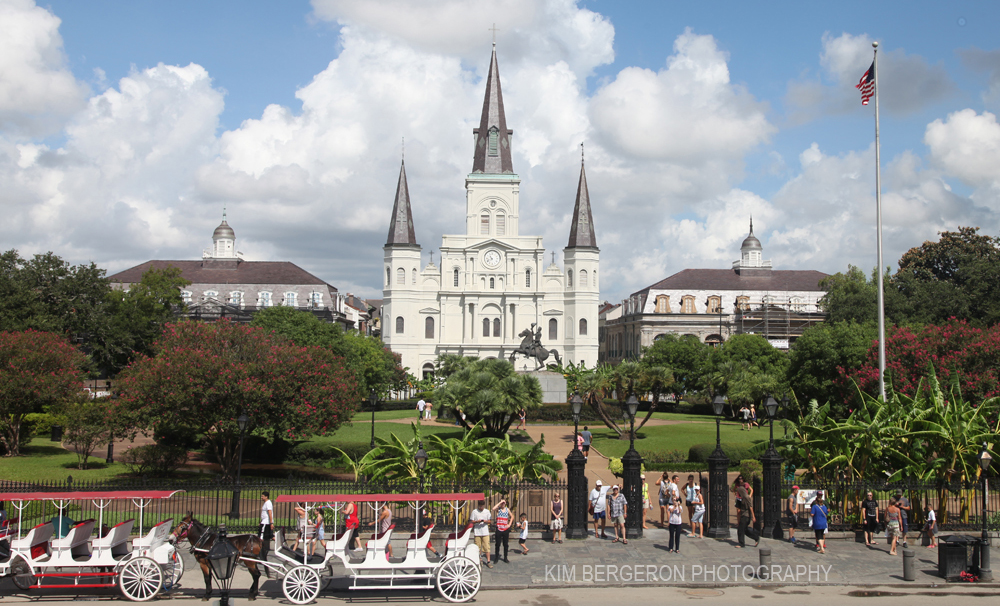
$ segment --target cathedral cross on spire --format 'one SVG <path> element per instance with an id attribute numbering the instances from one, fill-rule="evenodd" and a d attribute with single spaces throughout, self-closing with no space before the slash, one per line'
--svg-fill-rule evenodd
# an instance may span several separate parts
<path id="1" fill-rule="evenodd" d="M 498 27 L 497 29 L 494 22 L 492 28 L 488 28 L 492 33 L 493 38 L 492 41 L 495 48 L 496 42 L 496 32 L 498 31 Z"/>

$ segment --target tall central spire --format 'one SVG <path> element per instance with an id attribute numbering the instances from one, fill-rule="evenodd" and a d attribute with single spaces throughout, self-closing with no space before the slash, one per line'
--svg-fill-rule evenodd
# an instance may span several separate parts
<path id="1" fill-rule="evenodd" d="M 401 162 L 401 166 L 386 246 L 417 246 L 405 170 L 405 163 Z"/>
<path id="2" fill-rule="evenodd" d="M 497 59 L 495 43 L 494 44 L 488 76 L 480 125 L 478 129 L 474 129 L 475 143 L 473 173 L 504 174 L 513 174 L 510 148 L 512 131 L 508 130 L 506 124 Z"/>
<path id="3" fill-rule="evenodd" d="M 572 220 L 569 240 L 567 248 L 597 248 L 596 239 L 583 159 L 582 144 L 581 145 L 581 169 Z"/>

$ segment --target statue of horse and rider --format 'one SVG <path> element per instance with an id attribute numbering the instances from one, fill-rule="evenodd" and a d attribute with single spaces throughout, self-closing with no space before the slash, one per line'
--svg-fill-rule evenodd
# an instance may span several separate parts
<path id="1" fill-rule="evenodd" d="M 539 370 L 545 367 L 545 362 L 551 354 L 558 364 L 562 364 L 559 353 L 554 349 L 549 350 L 543 347 L 541 343 L 541 335 L 542 329 L 533 322 L 531 328 L 523 330 L 517 335 L 523 339 L 517 349 L 513 350 L 510 356 L 510 361 L 513 365 L 517 354 L 521 354 L 530 359 L 534 359 L 538 365 L 534 370 Z"/>

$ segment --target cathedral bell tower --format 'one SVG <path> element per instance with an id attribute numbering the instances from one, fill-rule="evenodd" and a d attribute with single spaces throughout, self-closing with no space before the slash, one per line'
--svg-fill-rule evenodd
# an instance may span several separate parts
<path id="1" fill-rule="evenodd" d="M 405 170 L 405 162 L 402 162 L 399 175 L 387 240 L 384 246 L 384 273 L 382 333 L 383 341 L 392 342 L 394 346 L 416 341 L 418 328 L 410 317 L 410 326 L 407 325 L 408 314 L 403 311 L 416 304 L 419 292 L 418 279 L 421 257 L 421 249 L 416 240 Z"/>

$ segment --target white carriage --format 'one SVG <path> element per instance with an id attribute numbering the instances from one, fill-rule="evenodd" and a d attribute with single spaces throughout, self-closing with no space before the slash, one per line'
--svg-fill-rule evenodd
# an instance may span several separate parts
<path id="1" fill-rule="evenodd" d="M 287 548 L 281 530 L 276 536 L 276 555 L 284 563 L 257 562 L 281 572 L 283 593 L 287 599 L 295 604 L 305 604 L 314 600 L 322 589 L 335 578 L 334 564 L 342 564 L 350 581 L 350 590 L 377 589 L 437 589 L 441 596 L 452 602 L 465 602 L 476 596 L 481 584 L 480 555 L 476 545 L 471 541 L 472 524 L 460 524 L 463 509 L 471 510 L 473 502 L 484 499 L 483 493 L 336 495 L 285 495 L 275 498 L 278 503 L 304 503 L 307 509 L 324 506 L 334 513 L 330 526 L 335 531 L 322 557 L 309 557 L 303 544 L 303 553 L 297 553 Z M 368 505 L 377 511 L 382 504 L 393 502 L 407 502 L 414 510 L 418 521 L 415 531 L 406 538 L 405 555 L 389 558 L 385 550 L 393 535 L 394 525 L 384 532 L 371 534 L 362 553 L 355 554 L 350 548 L 351 532 L 347 531 L 337 537 L 340 512 L 348 502 Z M 427 547 L 435 526 L 422 529 L 419 521 L 429 502 L 444 502 L 450 508 L 454 523 L 453 532 L 445 538 L 443 549 L 438 556 L 428 556 Z M 308 526 L 305 531 L 308 539 Z"/>
<path id="2" fill-rule="evenodd" d="M 16 586 L 23 590 L 38 588 L 103 588 L 118 587 L 125 596 L 134 601 L 146 601 L 177 584 L 184 570 L 183 561 L 170 540 L 171 520 L 164 520 L 145 531 L 144 522 L 145 509 L 153 500 L 169 498 L 180 491 L 113 491 L 109 492 L 49 492 L 0 494 L 0 501 L 9 501 L 18 514 L 0 532 L 10 543 L 10 556 L 0 560 L 0 576 L 12 576 Z M 31 504 L 40 501 L 52 501 L 60 513 L 55 519 L 61 526 L 61 513 L 71 501 L 91 501 L 99 512 L 98 520 L 89 519 L 74 524 L 62 538 L 54 537 L 57 528 L 50 520 L 24 531 L 22 523 Z M 102 536 L 93 536 L 95 528 L 102 530 L 105 510 L 116 500 L 131 500 L 139 510 L 139 535 L 129 546 L 129 538 L 135 526 L 135 519 L 125 520 L 108 529 Z"/>

